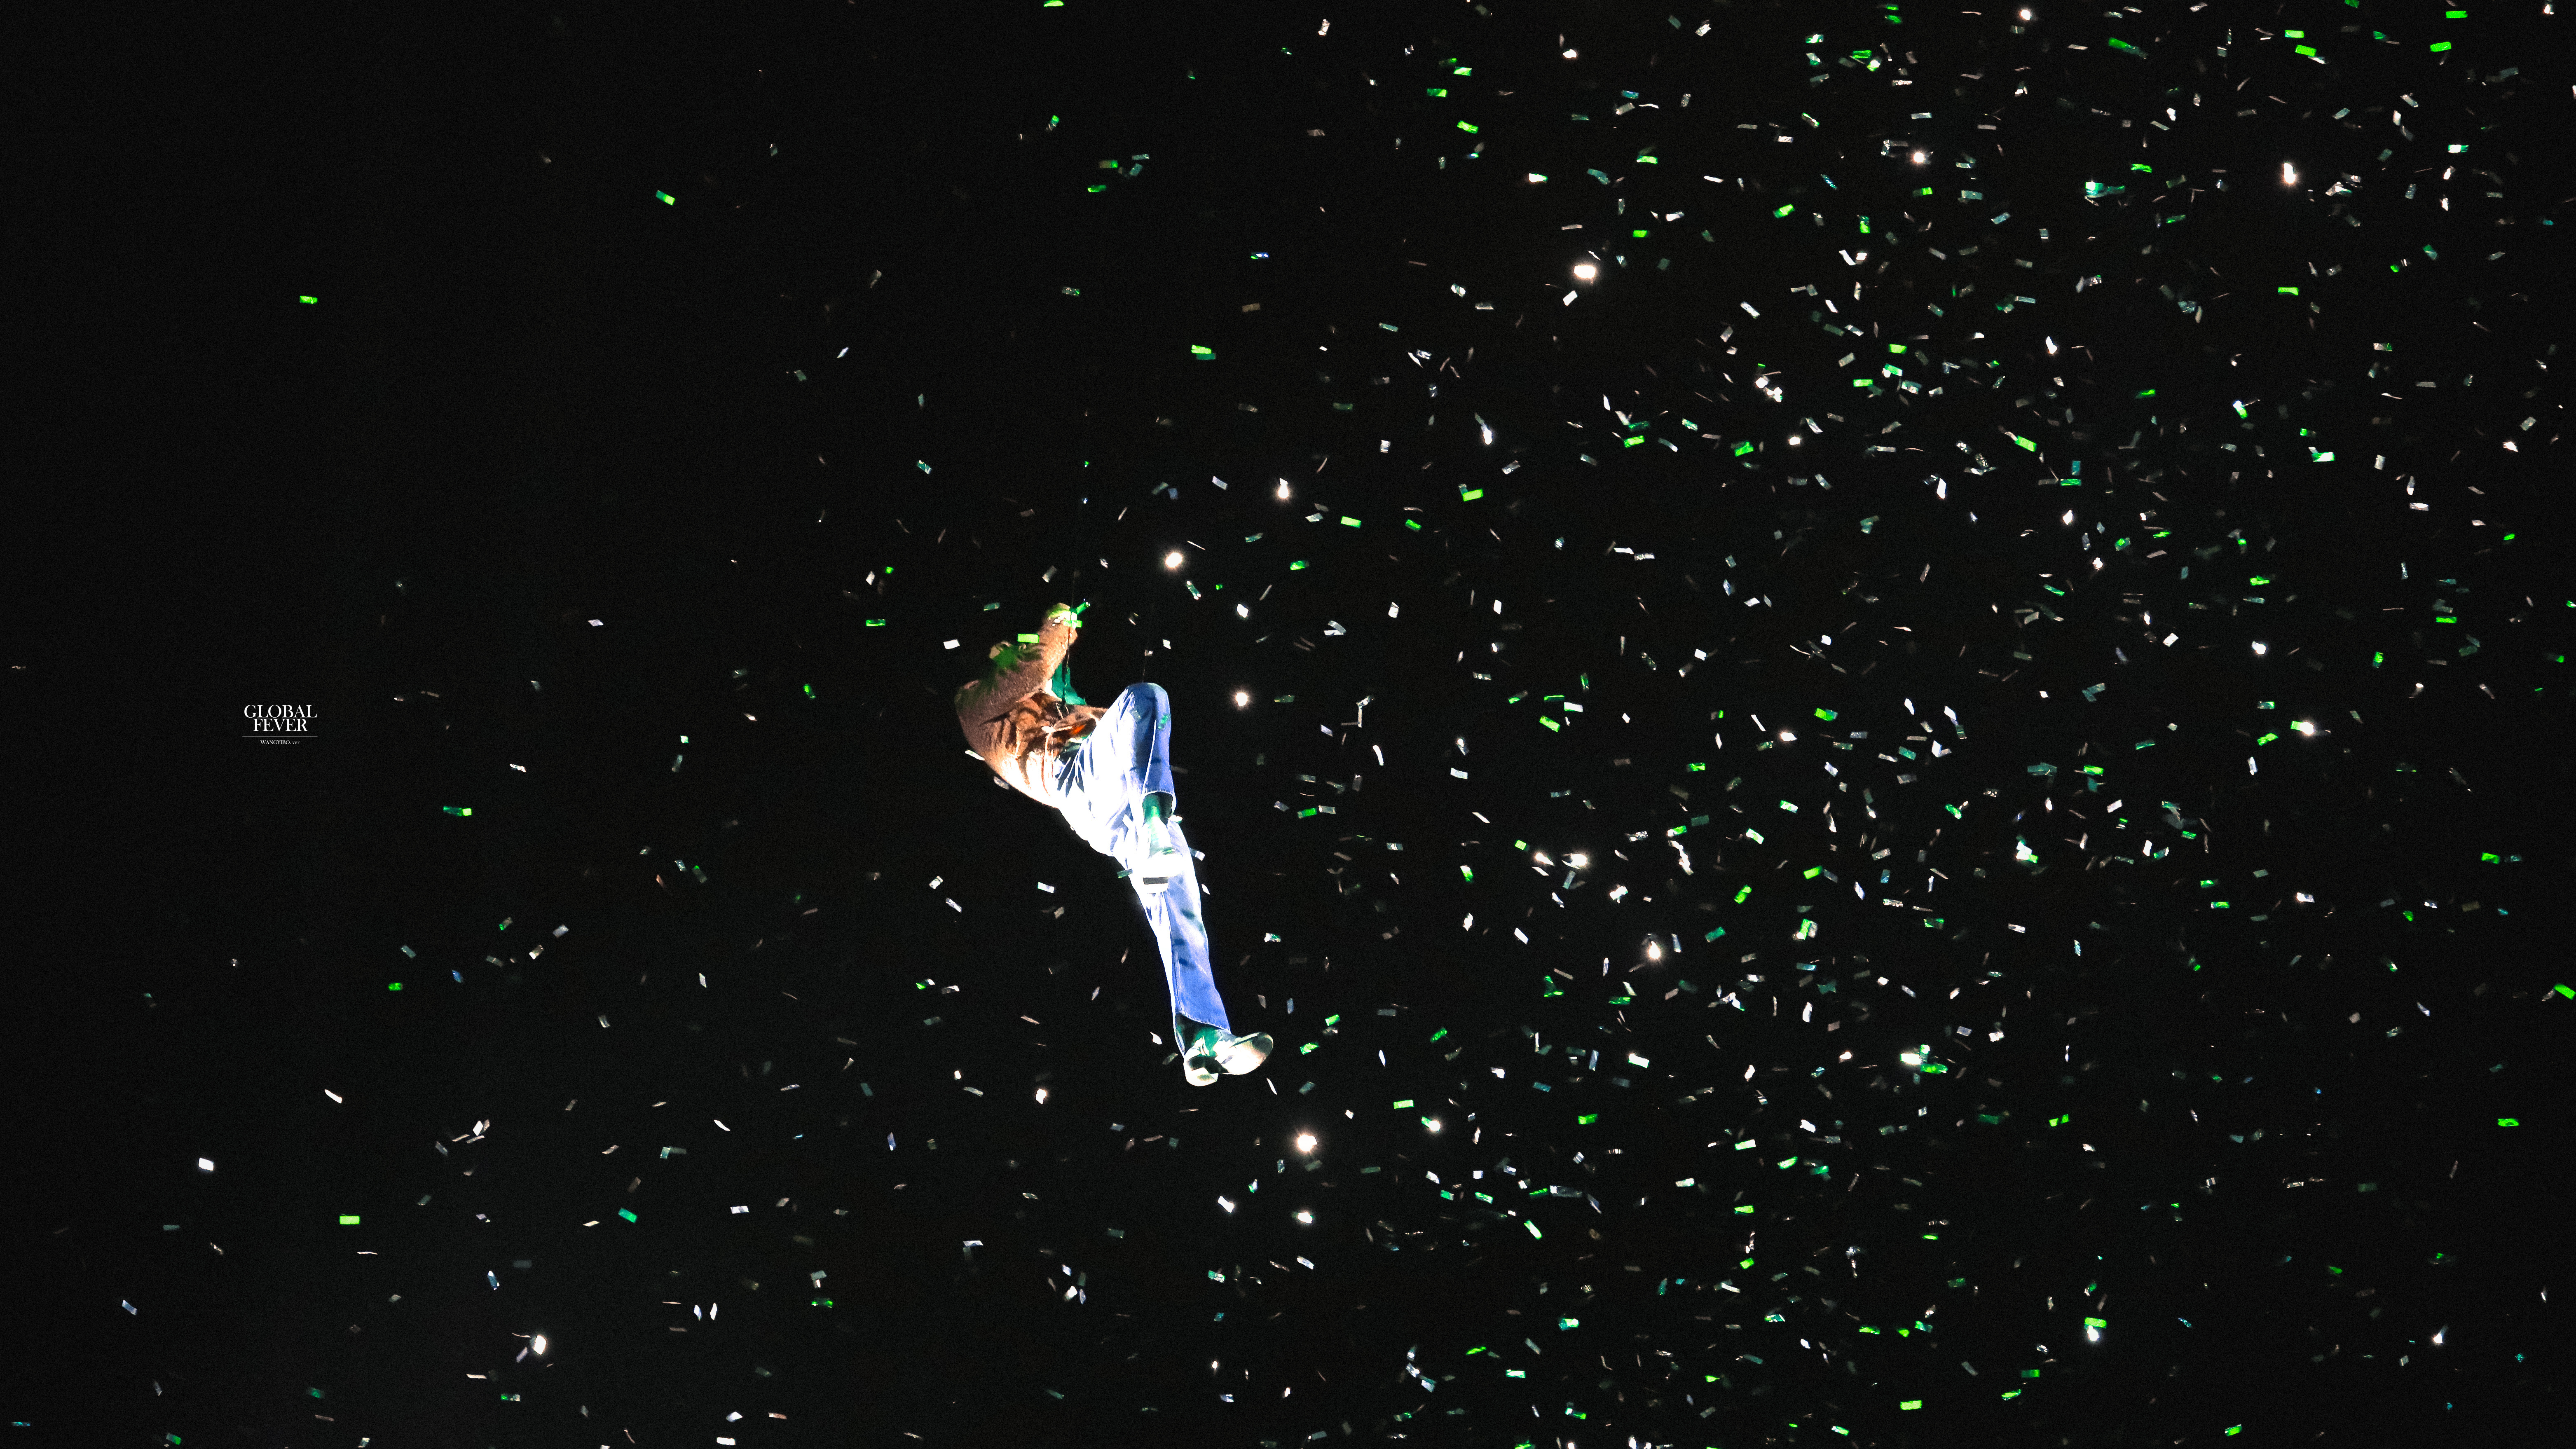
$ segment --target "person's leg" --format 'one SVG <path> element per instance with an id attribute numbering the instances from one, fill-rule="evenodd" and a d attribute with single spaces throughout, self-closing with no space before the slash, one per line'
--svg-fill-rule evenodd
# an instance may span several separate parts
<path id="1" fill-rule="evenodd" d="M 1118 704 L 1130 718 L 1140 807 L 1145 820 L 1167 819 L 1175 804 L 1172 773 L 1169 762 L 1170 708 L 1167 694 L 1160 686 L 1141 682 L 1122 691 Z"/>
<path id="2" fill-rule="evenodd" d="M 1175 1032 L 1185 1049 L 1191 1022 L 1230 1032 L 1230 1020 L 1213 978 L 1194 857 L 1179 824 L 1166 824 L 1180 853 L 1178 872 L 1164 887 L 1148 887 L 1140 877 L 1130 877 L 1154 935 L 1164 966 L 1175 1022 Z"/>
<path id="3" fill-rule="evenodd" d="M 1168 818 L 1176 796 L 1169 760 L 1170 714 L 1168 696 L 1159 686 L 1141 683 L 1128 688 L 1112 701 L 1063 777 L 1067 799 L 1061 810 L 1085 841 L 1126 868 L 1156 938 L 1176 1019 L 1174 1032 L 1188 1045 L 1182 1019 L 1226 1031 L 1230 1023 L 1212 977 L 1193 855 L 1179 826 Z M 1176 874 L 1164 884 L 1150 887 L 1137 872 L 1146 859 L 1145 822 L 1158 818 L 1177 853 Z"/>
<path id="4" fill-rule="evenodd" d="M 1078 835 L 1094 849 L 1130 866 L 1119 835 L 1149 787 L 1150 762 L 1158 752 L 1152 735 L 1167 712 L 1160 699 L 1140 692 L 1141 686 L 1123 692 L 1109 704 L 1094 728 L 1059 771 L 1059 787 L 1064 797 L 1058 808 Z M 1163 752 L 1162 789 L 1169 791 L 1168 752 Z"/>

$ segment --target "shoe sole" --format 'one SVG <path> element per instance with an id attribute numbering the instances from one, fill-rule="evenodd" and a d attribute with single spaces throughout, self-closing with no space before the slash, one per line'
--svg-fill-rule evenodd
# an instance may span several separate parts
<path id="1" fill-rule="evenodd" d="M 1239 1065 L 1230 1064 L 1220 1057 L 1217 1064 L 1228 1074 L 1243 1075 L 1256 1070 L 1265 1063 L 1273 1045 L 1271 1038 L 1266 1034 L 1257 1034 L 1253 1037 L 1240 1039 L 1240 1044 L 1249 1049 L 1250 1059 Z"/>

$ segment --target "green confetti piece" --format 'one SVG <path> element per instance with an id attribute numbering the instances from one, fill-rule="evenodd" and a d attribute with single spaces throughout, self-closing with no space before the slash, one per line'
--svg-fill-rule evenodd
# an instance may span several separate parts
<path id="1" fill-rule="evenodd" d="M 299 295 L 298 300 L 300 304 L 307 305 L 318 305 L 318 298 L 310 295 Z"/>
<path id="2" fill-rule="evenodd" d="M 398 981 L 388 983 L 387 990 L 393 992 L 398 992 L 404 989 L 404 983 Z"/>
<path id="3" fill-rule="evenodd" d="M 2520 1125 L 2518 1119 L 2504 1117 L 2497 1119 L 2497 1126 L 2502 1127 L 2516 1127 Z"/>
<path id="4" fill-rule="evenodd" d="M 471 816 L 473 812 L 471 807 L 458 807 L 451 806 L 442 808 L 443 813 L 453 816 L 462 817 Z"/>
<path id="5" fill-rule="evenodd" d="M 668 193 L 656 190 L 654 194 L 658 200 L 667 205 L 675 205 L 675 198 Z"/>
<path id="6" fill-rule="evenodd" d="M 633 1223 L 637 1221 L 637 1216 L 632 1210 L 620 1209 L 617 1215 L 628 1222 Z"/>
<path id="7" fill-rule="evenodd" d="M 1598 1113 L 1580 1115 L 1577 1120 L 1579 1125 L 1589 1125 L 1598 1121 Z"/>
<path id="8" fill-rule="evenodd" d="M 1362 527 L 1362 521 L 1355 518 L 1344 516 L 1339 519 L 1341 525 L 1357 528 Z"/>
<path id="9" fill-rule="evenodd" d="M 355 1226 L 360 1225 L 361 1219 L 359 1215 L 347 1214 L 338 1215 L 338 1224 L 344 1226 Z"/>
<path id="10" fill-rule="evenodd" d="M 1920 1410 L 1923 1406 L 1923 1400 L 1906 1400 L 1899 1403 L 1900 1410 Z"/>

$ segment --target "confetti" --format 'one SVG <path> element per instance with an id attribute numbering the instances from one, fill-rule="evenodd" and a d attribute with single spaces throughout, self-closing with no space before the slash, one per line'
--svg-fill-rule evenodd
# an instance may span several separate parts
<path id="1" fill-rule="evenodd" d="M 2318 1433 L 2299 1405 L 2520 1421 L 2547 1351 L 2545 1047 L 2576 1005 L 2549 933 L 2571 598 L 2545 506 L 2566 420 L 2546 174 L 2567 100 L 2507 61 L 2551 53 L 2548 11 L 1604 12 L 1561 35 L 1538 12 L 1457 5 L 1142 51 L 1103 14 L 1055 0 L 854 44 L 822 19 L 685 32 L 650 19 L 666 125 L 529 133 L 440 193 L 475 235 L 513 235 L 566 262 L 473 291 L 363 116 L 298 203 L 382 262 L 260 374 L 356 378 L 485 426 L 429 429 L 321 390 L 326 438 L 358 462 L 282 472 L 274 516 L 332 519 L 332 566 L 216 530 L 226 576 L 312 591 L 335 669 L 242 627 L 205 651 L 342 689 L 292 763 L 207 777 L 225 820 L 215 907 L 153 905 L 178 947 L 129 962 L 150 1072 L 142 1212 L 75 1221 L 65 1245 L 137 1318 L 258 1321 L 121 1349 L 117 1411 L 177 1445 L 291 1415 L 362 1445 L 428 1413 L 499 1440 L 577 1418 L 583 1443 L 1222 1432 L 1271 1447 L 1339 1440 L 1686 1445 L 2096 1438 L 2107 1393 L 2142 1441 Z M 1083 822 L 976 734 L 1042 690 L 1040 725 L 1148 742 L 1164 829 L 1123 795 Z M 1277 1061 L 1218 1081 L 1198 1018 L 1277 1035 Z M 624 114 L 631 75 L 566 70 L 565 115 Z M 421 1363 L 455 1363 L 474 1391 L 431 1409 Z"/>

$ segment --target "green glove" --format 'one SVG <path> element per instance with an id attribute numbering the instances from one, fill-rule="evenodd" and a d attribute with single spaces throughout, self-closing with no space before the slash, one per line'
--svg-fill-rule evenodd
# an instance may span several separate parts
<path id="1" fill-rule="evenodd" d="M 1069 705 L 1082 706 L 1088 702 L 1074 690 L 1070 680 L 1069 665 L 1060 665 L 1050 682 L 1048 691 Z"/>

